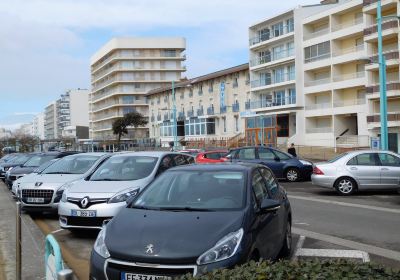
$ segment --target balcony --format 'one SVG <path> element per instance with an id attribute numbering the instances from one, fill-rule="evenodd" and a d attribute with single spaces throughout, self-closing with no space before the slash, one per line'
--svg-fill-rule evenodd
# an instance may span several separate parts
<path id="1" fill-rule="evenodd" d="M 363 51 L 364 49 L 364 44 L 361 44 L 359 45 L 347 48 L 341 49 L 339 49 L 334 52 L 333 53 L 333 57 L 336 57 L 348 54 L 357 53 L 355 52 Z"/>
<path id="2" fill-rule="evenodd" d="M 194 117 L 194 110 L 192 109 L 193 110 L 189 110 L 187 113 L 187 114 L 189 118 Z"/>
<path id="3" fill-rule="evenodd" d="M 328 102 L 324 102 L 326 103 L 312 103 L 305 106 L 305 109 L 308 110 L 316 110 L 331 109 L 332 107 L 332 103 Z"/>
<path id="4" fill-rule="evenodd" d="M 332 127 L 309 127 L 311 128 L 306 128 L 306 133 L 332 133 Z"/>
<path id="5" fill-rule="evenodd" d="M 382 31 L 393 28 L 397 28 L 399 24 L 398 21 L 397 17 L 396 19 L 392 19 L 384 21 L 382 24 Z M 377 26 L 376 24 L 372 26 L 365 29 L 364 30 L 364 36 L 367 36 L 377 33 Z"/>
<path id="6" fill-rule="evenodd" d="M 387 83 L 386 88 L 387 91 L 399 91 L 400 89 L 400 81 L 395 81 Z M 374 85 L 372 86 L 366 87 L 366 90 L 367 94 L 379 93 L 380 92 L 380 88 L 379 83 L 378 85 Z"/>
<path id="7" fill-rule="evenodd" d="M 387 120 L 388 122 L 392 122 L 395 121 L 400 122 L 400 112 L 390 112 L 392 113 L 387 113 Z M 380 115 L 378 114 L 373 114 L 375 115 L 371 115 L 367 116 L 367 123 L 379 123 L 380 121 Z"/>
<path id="8" fill-rule="evenodd" d="M 296 97 L 295 95 L 293 96 L 288 96 L 284 98 L 272 100 L 262 99 L 262 100 L 246 102 L 246 107 L 249 106 L 249 109 L 256 109 L 269 108 L 273 109 L 275 107 L 279 107 L 283 106 L 296 104 Z"/>
<path id="9" fill-rule="evenodd" d="M 325 78 L 313 80 L 305 81 L 304 84 L 305 87 L 310 87 L 320 85 L 327 84 L 331 83 L 331 78 L 329 77 L 330 78 Z"/>
<path id="10" fill-rule="evenodd" d="M 266 86 L 283 83 L 285 82 L 294 81 L 295 79 L 295 74 L 293 73 L 285 73 L 282 75 L 277 75 L 276 77 L 266 78 L 258 80 L 255 80 L 251 81 L 251 88 L 254 88 Z"/>
<path id="11" fill-rule="evenodd" d="M 336 24 L 332 26 L 332 32 L 338 31 L 343 29 L 355 26 L 360 24 L 363 23 L 363 19 L 362 17 L 353 20 L 344 22 L 340 24 Z"/>
<path id="12" fill-rule="evenodd" d="M 225 106 L 220 106 L 220 114 L 223 114 L 227 112 L 227 107 Z"/>
<path id="13" fill-rule="evenodd" d="M 293 56 L 294 56 L 294 49 L 292 48 L 290 49 L 286 49 L 280 52 L 276 53 L 271 53 L 271 54 L 253 59 L 250 62 L 250 66 L 252 67 L 268 63 L 272 62 L 286 58 Z"/>
<path id="14" fill-rule="evenodd" d="M 305 33 L 303 37 L 304 40 L 308 40 L 324 35 L 329 33 L 329 29 L 328 27 L 323 29 L 322 29 L 315 32 Z"/>
<path id="15" fill-rule="evenodd" d="M 283 29 L 269 32 L 249 39 L 249 45 L 251 46 L 279 37 L 293 32 L 294 30 L 294 24 L 289 24 L 291 25 L 287 25 L 283 26 Z"/>
<path id="16" fill-rule="evenodd" d="M 354 106 L 366 104 L 366 102 L 365 98 L 363 99 L 359 99 L 341 100 L 335 101 L 333 104 L 334 107 L 339 107 Z"/>
<path id="17" fill-rule="evenodd" d="M 329 51 L 329 53 L 318 55 L 313 57 L 305 58 L 304 63 L 309 63 L 318 61 L 330 58 L 331 57 L 331 53 Z"/>
<path id="18" fill-rule="evenodd" d="M 202 107 L 198 109 L 197 110 L 197 116 L 203 116 L 204 115 L 204 111 Z"/>
<path id="19" fill-rule="evenodd" d="M 358 72 L 345 74 L 337 75 L 333 77 L 333 82 L 338 82 L 342 81 L 355 79 L 362 78 L 365 76 L 365 71 L 362 71 Z"/>
<path id="20" fill-rule="evenodd" d="M 233 103 L 232 106 L 232 111 L 235 112 L 239 112 L 240 110 L 239 103 Z"/>
<path id="21" fill-rule="evenodd" d="M 214 108 L 215 107 L 211 106 L 207 108 L 207 115 L 214 115 L 215 113 Z"/>
<path id="22" fill-rule="evenodd" d="M 385 57 L 386 63 L 389 60 L 397 59 L 398 61 L 399 57 L 399 51 L 397 50 L 391 50 L 383 53 L 384 59 Z M 379 63 L 379 58 L 378 54 L 374 54 L 374 55 L 370 57 L 371 64 L 375 64 Z"/>

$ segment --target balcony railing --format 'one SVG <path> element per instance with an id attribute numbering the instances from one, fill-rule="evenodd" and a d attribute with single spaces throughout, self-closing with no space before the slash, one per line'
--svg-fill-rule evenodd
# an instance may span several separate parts
<path id="1" fill-rule="evenodd" d="M 291 25 L 287 25 L 283 26 L 283 30 L 281 30 L 278 32 L 274 32 L 274 30 L 271 30 L 270 33 L 266 33 L 249 39 L 249 45 L 251 46 L 268 40 L 285 35 L 294 31 L 294 24 L 289 24 Z"/>
<path id="2" fill-rule="evenodd" d="M 247 101 L 245 105 L 247 110 L 250 109 L 254 109 L 267 108 L 283 106 L 288 105 L 296 104 L 296 96 L 288 96 L 280 99 L 270 100 L 268 100 L 264 99 L 256 101 Z M 249 108 L 246 107 L 250 106 L 249 107 Z"/>
<path id="3" fill-rule="evenodd" d="M 106 102 L 101 104 L 96 105 L 98 104 L 92 106 L 93 111 L 98 111 L 111 106 L 120 105 L 131 105 L 146 104 L 146 100 L 144 99 L 138 99 L 140 100 L 135 99 L 127 100 L 122 99 L 118 99 L 110 102 Z"/>
<path id="4" fill-rule="evenodd" d="M 305 106 L 305 109 L 308 110 L 314 110 L 327 109 L 332 108 L 332 103 L 328 102 L 324 103 L 319 103 L 309 104 Z"/>
<path id="5" fill-rule="evenodd" d="M 235 112 L 239 112 L 240 109 L 239 104 L 240 103 L 233 103 L 232 106 L 232 111 Z"/>
<path id="6" fill-rule="evenodd" d="M 387 113 L 387 121 L 400 121 L 400 112 L 389 112 L 391 113 Z M 370 123 L 376 122 L 380 122 L 380 114 L 373 114 L 375 115 L 371 115 L 367 116 L 367 122 Z"/>
<path id="7" fill-rule="evenodd" d="M 251 88 L 261 87 L 264 86 L 268 86 L 274 84 L 286 82 L 295 80 L 295 74 L 293 73 L 285 73 L 282 75 L 280 75 L 277 77 L 272 76 L 271 78 L 266 78 L 258 80 L 255 80 L 251 81 Z"/>
<path id="8" fill-rule="evenodd" d="M 344 22 L 340 24 L 336 24 L 332 26 L 332 32 L 336 31 L 350 27 L 363 23 L 363 19 L 362 17 L 353 20 Z"/>
<path id="9" fill-rule="evenodd" d="M 394 81 L 396 82 L 387 83 L 386 88 L 387 91 L 400 90 L 400 81 Z M 380 92 L 380 88 L 379 85 L 376 85 L 372 86 L 366 87 L 366 90 L 367 94 L 377 93 Z"/>
<path id="10" fill-rule="evenodd" d="M 306 128 L 306 133 L 331 133 L 332 131 L 332 127 L 309 127 L 311 128 Z"/>
<path id="11" fill-rule="evenodd" d="M 164 116 L 163 120 L 166 121 L 170 120 L 170 114 L 169 113 L 165 113 Z"/>
<path id="12" fill-rule="evenodd" d="M 331 78 L 329 77 L 330 78 L 325 78 L 314 80 L 305 81 L 304 86 L 305 84 L 305 87 L 317 86 L 318 85 L 327 84 L 331 82 Z"/>
<path id="13" fill-rule="evenodd" d="M 396 18 L 397 19 L 392 19 L 384 21 L 382 24 L 382 30 L 390 29 L 391 28 L 395 28 L 399 26 L 398 19 Z M 373 34 L 377 32 L 377 25 L 374 25 L 368 28 L 364 29 L 364 36 L 368 36 Z"/>
<path id="14" fill-rule="evenodd" d="M 321 36 L 329 33 L 329 29 L 327 26 L 326 28 L 313 32 L 308 33 L 304 34 L 304 40 L 307 40 Z"/>
<path id="15" fill-rule="evenodd" d="M 199 108 L 198 110 L 197 108 L 197 116 L 203 116 L 204 115 L 204 111 L 203 108 Z"/>
<path id="16" fill-rule="evenodd" d="M 250 61 L 250 66 L 255 66 L 267 63 L 285 58 L 290 57 L 294 55 L 294 49 L 292 48 L 290 49 L 286 49 L 280 52 L 276 53 L 271 53 L 271 54 L 260 57 L 255 58 Z"/>
<path id="17" fill-rule="evenodd" d="M 333 77 L 333 81 L 336 82 L 347 80 L 356 79 L 361 78 L 365 76 L 365 71 L 362 71 L 353 73 L 338 75 Z"/>
<path id="18" fill-rule="evenodd" d="M 361 44 L 359 45 L 347 48 L 341 49 L 339 49 L 334 52 L 333 51 L 333 56 L 335 57 L 347 54 L 352 53 L 358 52 L 364 50 L 364 44 Z"/>
<path id="19" fill-rule="evenodd" d="M 191 118 L 189 117 L 194 117 L 194 110 L 189 110 L 187 113 L 188 117 Z"/>
<path id="20" fill-rule="evenodd" d="M 329 51 L 329 53 L 318 55 L 313 57 L 305 58 L 304 62 L 307 63 L 309 63 L 317 61 L 326 59 L 331 57 L 331 53 Z"/>
<path id="21" fill-rule="evenodd" d="M 227 112 L 227 107 L 225 106 L 220 106 L 220 113 L 222 114 Z"/>
<path id="22" fill-rule="evenodd" d="M 399 51 L 397 50 L 390 50 L 385 52 L 384 51 L 383 56 L 384 56 L 386 61 L 394 59 L 399 59 Z M 374 55 L 370 57 L 370 64 L 378 63 L 379 62 L 379 58 L 378 54 L 374 54 Z"/>
<path id="23" fill-rule="evenodd" d="M 207 110 L 207 115 L 214 115 L 215 114 L 214 109 L 214 107 L 212 106 L 210 107 L 208 107 Z"/>
<path id="24" fill-rule="evenodd" d="M 336 101 L 333 103 L 334 107 L 342 107 L 351 106 L 362 105 L 366 103 L 365 97 L 364 99 L 356 99 L 344 100 L 340 100 Z"/>

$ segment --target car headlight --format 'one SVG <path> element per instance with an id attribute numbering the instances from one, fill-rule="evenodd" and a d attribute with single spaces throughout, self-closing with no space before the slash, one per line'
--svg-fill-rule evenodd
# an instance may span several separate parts
<path id="1" fill-rule="evenodd" d="M 102 257 L 105 258 L 109 258 L 110 256 L 110 254 L 105 244 L 105 241 L 106 227 L 103 227 L 99 233 L 94 245 L 94 251 Z"/>
<path id="2" fill-rule="evenodd" d="M 67 202 L 67 196 L 66 191 L 63 191 L 61 197 L 61 202 Z"/>
<path id="3" fill-rule="evenodd" d="M 304 165 L 312 165 L 312 163 L 308 161 L 302 160 L 298 160 Z"/>
<path id="4" fill-rule="evenodd" d="M 215 246 L 201 255 L 197 260 L 197 265 L 202 265 L 216 262 L 224 260 L 229 258 L 236 254 L 242 239 L 243 235 L 243 230 L 242 228 L 237 231 L 231 233 L 227 235 L 219 241 L 217 242 Z"/>
<path id="5" fill-rule="evenodd" d="M 10 171 L 14 168 L 12 167 L 6 167 L 5 166 L 4 171 Z"/>
<path id="6" fill-rule="evenodd" d="M 138 194 L 140 189 L 137 187 L 131 187 L 133 188 L 126 189 L 118 193 L 111 198 L 110 199 L 108 202 L 109 203 L 116 203 L 123 202 L 130 198 L 130 197 L 135 196 Z"/>

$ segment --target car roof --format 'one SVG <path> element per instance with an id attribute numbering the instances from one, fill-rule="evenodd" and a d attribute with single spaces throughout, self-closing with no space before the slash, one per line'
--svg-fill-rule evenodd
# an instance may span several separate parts
<path id="1" fill-rule="evenodd" d="M 204 164 L 195 164 L 183 165 L 171 168 L 170 170 L 196 171 L 210 171 L 208 170 L 217 171 L 249 171 L 253 169 L 258 166 L 260 166 L 258 164 L 250 163 L 234 163 L 226 162 L 226 163 Z"/>
<path id="2" fill-rule="evenodd" d="M 160 151 L 141 151 L 139 152 L 128 152 L 115 154 L 111 155 L 114 157 L 119 156 L 123 157 L 130 156 L 141 156 L 158 157 L 163 157 L 161 156 L 172 154 L 181 155 L 183 154 L 178 152 Z M 191 156 L 189 155 L 184 155 L 187 156 Z"/>
<path id="3" fill-rule="evenodd" d="M 397 154 L 391 151 L 385 150 L 378 150 L 366 149 L 364 150 L 360 150 L 345 152 L 350 156 L 351 156 L 367 153 L 384 153 Z"/>

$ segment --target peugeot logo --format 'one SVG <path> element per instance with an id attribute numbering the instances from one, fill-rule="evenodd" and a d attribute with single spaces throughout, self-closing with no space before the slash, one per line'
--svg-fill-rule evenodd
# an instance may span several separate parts
<path id="1" fill-rule="evenodd" d="M 35 187 L 39 187 L 44 183 L 42 182 L 36 182 L 35 185 Z"/>
<path id="2" fill-rule="evenodd" d="M 89 203 L 89 199 L 88 197 L 84 197 L 80 202 L 82 208 L 86 208 L 87 207 Z"/>
<path id="3" fill-rule="evenodd" d="M 146 254 L 153 254 L 154 252 L 154 246 L 153 244 L 149 244 L 145 247 L 146 251 Z"/>

